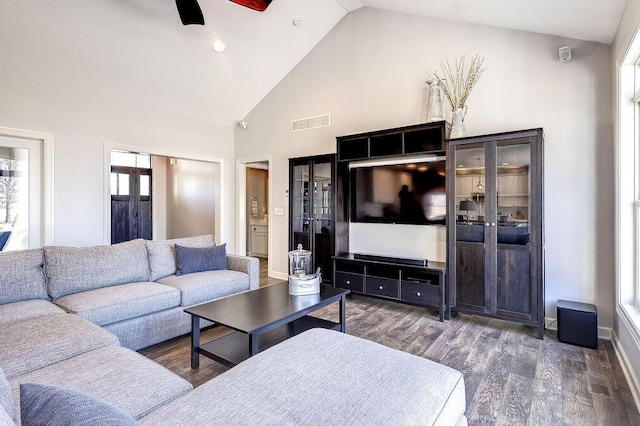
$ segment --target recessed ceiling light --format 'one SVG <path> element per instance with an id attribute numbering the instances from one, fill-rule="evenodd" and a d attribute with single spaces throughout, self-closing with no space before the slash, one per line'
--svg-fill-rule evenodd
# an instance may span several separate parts
<path id="1" fill-rule="evenodd" d="M 420 166 L 419 168 L 418 166 L 418 171 L 423 172 L 424 172 L 428 170 L 428 167 L 426 166 Z"/>
<path id="2" fill-rule="evenodd" d="M 302 19 L 300 17 L 296 17 L 292 19 L 292 24 L 297 27 L 301 25 L 302 25 Z"/>
<path id="3" fill-rule="evenodd" d="M 214 52 L 215 51 L 219 53 L 224 52 L 226 48 L 226 45 L 221 41 L 215 41 L 213 45 Z"/>

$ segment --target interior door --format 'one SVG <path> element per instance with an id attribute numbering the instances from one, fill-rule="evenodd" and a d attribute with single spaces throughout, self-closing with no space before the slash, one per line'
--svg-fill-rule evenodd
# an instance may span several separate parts
<path id="1" fill-rule="evenodd" d="M 112 166 L 111 171 L 111 244 L 132 240 L 137 238 L 152 239 L 152 209 L 151 186 L 151 169 L 145 169 L 121 166 Z"/>

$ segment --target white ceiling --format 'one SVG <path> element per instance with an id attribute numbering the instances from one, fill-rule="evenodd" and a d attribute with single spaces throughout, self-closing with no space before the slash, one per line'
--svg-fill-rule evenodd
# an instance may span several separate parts
<path id="1" fill-rule="evenodd" d="M 557 35 L 610 44 L 613 40 L 626 0 L 290 0 L 274 0 L 265 12 L 260 13 L 225 0 L 200 0 L 206 26 L 182 26 L 173 0 L 31 0 L 10 1 L 3 0 L 0 16 L 0 73 L 113 99 L 149 108 L 178 114 L 230 126 L 243 119 L 268 93 L 348 12 L 364 6 L 447 19 Z M 211 49 L 215 40 L 225 41 L 227 50 L 219 55 Z M 291 23 L 296 16 L 303 20 L 298 28 Z"/>
<path id="2" fill-rule="evenodd" d="M 358 0 L 364 6 L 397 11 L 412 14 L 465 22 L 533 32 L 611 44 L 614 37 L 627 0 Z"/>

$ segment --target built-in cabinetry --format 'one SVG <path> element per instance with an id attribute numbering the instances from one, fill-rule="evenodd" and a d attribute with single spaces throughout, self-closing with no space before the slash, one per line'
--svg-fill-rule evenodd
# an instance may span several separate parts
<path id="1" fill-rule="evenodd" d="M 268 257 L 268 225 L 264 224 L 250 224 L 250 234 L 249 238 L 250 244 L 250 256 L 263 257 Z"/>
<path id="2" fill-rule="evenodd" d="M 444 121 L 434 122 L 357 134 L 337 137 L 337 145 L 335 230 L 335 255 L 349 254 L 349 223 L 353 206 L 351 196 L 352 185 L 350 167 L 354 162 L 409 161 L 413 158 L 429 156 L 442 156 L 445 152 L 445 142 L 449 135 L 450 125 Z"/>
<path id="3" fill-rule="evenodd" d="M 294 250 L 300 243 L 304 249 L 312 251 L 313 271 L 320 266 L 324 282 L 331 282 L 333 262 L 331 258 L 334 253 L 334 192 L 335 154 L 296 158 L 289 159 L 289 249 Z"/>
<path id="4" fill-rule="evenodd" d="M 353 293 L 369 295 L 438 309 L 441 321 L 448 316 L 446 301 L 446 264 L 429 261 L 426 265 L 408 264 L 402 262 L 407 259 L 389 257 L 385 259 L 385 252 L 372 257 L 360 253 L 349 253 L 349 225 L 353 203 L 351 198 L 353 186 L 351 168 L 357 163 L 369 162 L 376 164 L 410 163 L 418 158 L 443 156 L 445 149 L 445 142 L 449 134 L 450 125 L 443 121 L 337 137 L 335 232 L 336 231 L 334 267 L 335 265 L 334 282 L 335 287 L 349 288 Z M 401 189 L 394 187 L 395 195 Z"/>
<path id="5" fill-rule="evenodd" d="M 542 338 L 544 333 L 543 210 L 543 129 L 530 130 L 450 140 L 447 146 L 448 173 L 447 179 L 448 226 L 447 230 L 449 303 L 453 311 L 484 315 L 518 322 L 537 327 L 538 338 Z"/>
<path id="6" fill-rule="evenodd" d="M 350 254 L 334 257 L 335 272 L 334 286 L 351 290 L 352 292 L 424 306 L 437 308 L 441 322 L 450 317 L 445 302 L 445 280 L 446 264 L 430 262 L 429 267 L 396 263 L 391 260 L 387 261 L 380 257 L 376 260 L 362 259 Z"/>

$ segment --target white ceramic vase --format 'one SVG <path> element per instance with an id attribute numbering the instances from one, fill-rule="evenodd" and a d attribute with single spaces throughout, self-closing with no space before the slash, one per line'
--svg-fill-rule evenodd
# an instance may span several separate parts
<path id="1" fill-rule="evenodd" d="M 457 108 L 453 109 L 452 114 L 452 126 L 450 136 L 451 139 L 460 138 L 466 136 L 466 131 L 464 123 L 464 119 L 466 114 L 466 106 L 461 108 Z"/>

